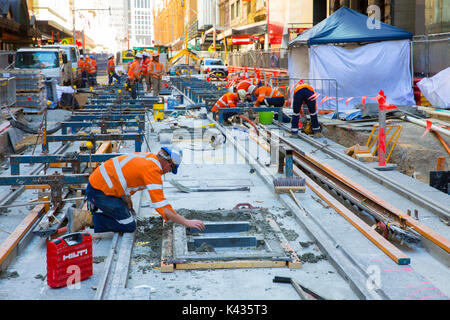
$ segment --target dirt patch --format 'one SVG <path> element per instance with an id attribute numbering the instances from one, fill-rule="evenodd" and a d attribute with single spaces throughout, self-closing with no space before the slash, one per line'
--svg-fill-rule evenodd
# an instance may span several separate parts
<path id="1" fill-rule="evenodd" d="M 19 277 L 19 275 L 17 271 L 10 272 L 8 271 L 4 271 L 0 272 L 0 279 L 6 279 L 15 278 Z"/>
<path id="2" fill-rule="evenodd" d="M 106 260 L 106 256 L 99 256 L 97 257 L 93 257 L 93 263 L 98 264 L 104 262 Z"/>
<path id="3" fill-rule="evenodd" d="M 302 248 L 306 248 L 315 243 L 312 241 L 302 242 L 300 241 L 299 243 Z"/>
<path id="4" fill-rule="evenodd" d="M 204 242 L 203 242 L 200 247 L 195 250 L 198 252 L 215 252 L 214 247 Z"/>
<path id="5" fill-rule="evenodd" d="M 325 255 L 320 255 L 316 256 L 315 254 L 311 253 L 306 253 L 298 257 L 303 263 L 316 263 L 320 261 L 321 260 L 325 260 L 327 259 Z"/>
<path id="6" fill-rule="evenodd" d="M 288 241 L 295 241 L 298 237 L 299 236 L 295 231 L 286 229 L 282 227 L 280 227 L 281 230 L 285 237 Z"/>

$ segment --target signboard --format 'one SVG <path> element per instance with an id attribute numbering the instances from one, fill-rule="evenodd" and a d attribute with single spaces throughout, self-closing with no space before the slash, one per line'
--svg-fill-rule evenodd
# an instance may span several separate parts
<path id="1" fill-rule="evenodd" d="M 234 45 L 244 45 L 253 44 L 254 42 L 253 37 L 248 36 L 246 37 L 232 37 L 231 40 L 231 44 Z"/>
<path id="2" fill-rule="evenodd" d="M 284 26 L 286 22 L 286 13 L 289 5 L 289 1 L 268 1 L 268 24 L 269 44 L 274 45 L 281 45 L 282 42 Z"/>
<path id="3" fill-rule="evenodd" d="M 304 32 L 310 29 L 311 28 L 288 28 L 288 32 L 291 33 L 295 33 L 299 34 Z"/>
<path id="4" fill-rule="evenodd" d="M 64 45 L 73 45 L 73 38 L 65 38 L 61 40 L 61 44 Z"/>

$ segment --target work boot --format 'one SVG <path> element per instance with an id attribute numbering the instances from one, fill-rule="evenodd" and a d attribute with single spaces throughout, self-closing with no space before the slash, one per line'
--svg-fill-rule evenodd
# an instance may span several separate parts
<path id="1" fill-rule="evenodd" d="M 91 212 L 87 210 L 83 210 L 71 207 L 69 207 L 67 213 L 67 217 L 68 221 L 67 228 L 69 233 L 77 232 L 84 229 L 85 227 L 89 227 L 93 226 L 93 223 L 92 216 Z"/>
<path id="2" fill-rule="evenodd" d="M 317 132 L 313 133 L 313 138 L 322 138 L 323 136 L 321 132 Z"/>

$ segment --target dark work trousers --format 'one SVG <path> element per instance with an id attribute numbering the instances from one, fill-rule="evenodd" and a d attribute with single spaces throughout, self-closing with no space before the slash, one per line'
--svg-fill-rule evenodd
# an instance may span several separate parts
<path id="1" fill-rule="evenodd" d="M 88 73 L 88 83 L 89 87 L 93 87 L 96 86 L 96 74 L 94 73 Z"/>
<path id="2" fill-rule="evenodd" d="M 82 71 L 82 82 L 81 86 L 82 88 L 86 88 L 86 87 L 88 80 L 88 73 L 84 71 L 83 73 Z"/>
<path id="3" fill-rule="evenodd" d="M 264 102 L 260 105 L 263 106 L 267 105 L 270 106 L 279 107 L 283 107 L 285 102 L 285 98 L 283 97 L 275 97 L 271 98 L 266 98 L 265 101 L 267 101 L 267 104 L 264 103 Z"/>
<path id="4" fill-rule="evenodd" d="M 321 127 L 318 120 L 318 111 L 316 105 L 316 101 L 310 100 L 309 98 L 314 95 L 314 92 L 306 88 L 302 88 L 304 89 L 299 90 L 294 94 L 293 105 L 293 111 L 294 113 L 292 118 L 291 129 L 291 134 L 297 134 L 298 132 L 300 117 L 300 111 L 303 104 L 307 105 L 311 120 L 312 130 L 314 133 L 321 132 Z"/>
<path id="5" fill-rule="evenodd" d="M 116 82 L 120 84 L 120 78 L 116 72 L 115 71 L 113 72 L 108 74 L 109 81 L 109 85 L 111 85 L 113 81 L 113 77 L 114 78 L 118 81 Z"/>
<path id="6" fill-rule="evenodd" d="M 108 232 L 134 232 L 136 228 L 136 222 L 131 213 L 125 201 L 119 198 L 105 195 L 103 192 L 94 188 L 88 183 L 86 189 L 85 194 L 93 216 L 94 229 L 95 233 Z M 98 209 L 101 210 L 99 213 Z"/>

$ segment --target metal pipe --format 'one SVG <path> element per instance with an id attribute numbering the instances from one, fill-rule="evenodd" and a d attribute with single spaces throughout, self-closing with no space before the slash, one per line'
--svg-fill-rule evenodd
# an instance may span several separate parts
<path id="1" fill-rule="evenodd" d="M 412 117 L 406 115 L 401 117 L 402 120 L 406 121 L 422 126 L 426 128 L 427 127 L 427 123 L 426 122 L 419 119 L 416 119 Z M 450 137 L 450 130 L 449 130 L 432 125 L 431 127 L 431 131 L 434 131 L 445 135 L 449 137 Z"/>

